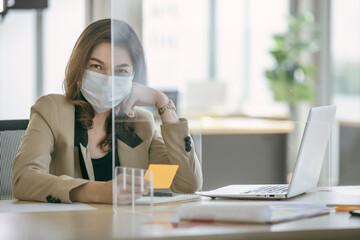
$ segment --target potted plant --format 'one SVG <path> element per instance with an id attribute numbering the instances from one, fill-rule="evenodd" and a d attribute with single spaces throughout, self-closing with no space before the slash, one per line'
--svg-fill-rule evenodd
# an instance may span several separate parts
<path id="1" fill-rule="evenodd" d="M 319 49 L 318 28 L 313 15 L 307 12 L 298 16 L 287 16 L 288 27 L 288 31 L 273 36 L 274 44 L 274 48 L 270 50 L 270 54 L 274 57 L 276 63 L 273 68 L 265 71 L 265 75 L 270 81 L 270 87 L 274 94 L 275 100 L 287 102 L 292 113 L 296 103 L 305 101 L 311 104 L 314 102 L 316 96 L 315 81 L 317 74 L 316 67 L 313 60 L 313 56 Z"/>

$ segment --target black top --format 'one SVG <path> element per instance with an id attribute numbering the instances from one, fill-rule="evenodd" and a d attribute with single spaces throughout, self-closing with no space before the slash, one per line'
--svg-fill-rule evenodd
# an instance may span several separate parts
<path id="1" fill-rule="evenodd" d="M 94 170 L 95 181 L 107 181 L 112 180 L 112 152 L 110 152 L 103 157 L 98 159 L 92 159 L 93 170 Z M 74 146 L 78 148 L 79 163 L 83 179 L 89 179 L 85 165 L 83 157 L 80 150 L 80 142 L 85 148 L 88 143 L 88 137 L 87 130 L 82 127 L 78 122 L 75 122 L 75 127 Z M 115 165 L 120 166 L 117 149 L 116 148 L 115 155 Z"/>
<path id="2" fill-rule="evenodd" d="M 101 158 L 95 159 L 92 158 L 92 163 L 94 171 L 95 180 L 98 181 L 107 181 L 112 180 L 112 152 L 108 152 L 105 156 Z"/>

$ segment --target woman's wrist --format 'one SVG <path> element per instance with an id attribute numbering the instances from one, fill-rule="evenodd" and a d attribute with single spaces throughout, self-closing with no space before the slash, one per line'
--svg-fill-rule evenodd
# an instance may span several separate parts
<path id="1" fill-rule="evenodd" d="M 112 189 L 111 187 L 110 198 L 109 200 L 109 195 L 107 185 L 106 187 L 107 182 L 92 182 L 94 183 L 91 190 L 93 192 L 89 193 L 92 194 L 94 197 L 94 201 L 97 203 L 111 203 L 112 199 Z"/>
<path id="2" fill-rule="evenodd" d="M 158 110 L 162 107 L 168 103 L 169 99 L 163 92 L 159 91 L 157 91 L 156 98 L 155 106 Z"/>
<path id="3" fill-rule="evenodd" d="M 70 193 L 70 197 L 71 201 L 76 202 L 98 203 L 111 203 L 112 197 L 110 196 L 109 198 L 109 193 L 105 192 L 103 192 L 107 190 L 106 183 L 108 182 L 89 182 L 87 183 L 82 185 L 71 190 Z"/>
<path id="4" fill-rule="evenodd" d="M 160 115 L 162 123 L 165 124 L 177 123 L 178 121 L 178 117 L 175 111 L 175 109 L 171 109 L 167 108 Z M 170 99 L 162 92 L 161 91 L 157 91 L 156 101 L 155 106 L 157 109 L 158 110 L 162 108 L 164 108 L 165 105 L 169 104 Z"/>

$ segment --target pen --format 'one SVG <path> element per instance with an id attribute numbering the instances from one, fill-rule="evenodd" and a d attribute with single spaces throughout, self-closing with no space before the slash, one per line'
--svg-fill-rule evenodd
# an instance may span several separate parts
<path id="1" fill-rule="evenodd" d="M 360 206 L 353 206 L 349 205 L 349 206 L 347 205 L 343 205 L 345 206 L 338 206 L 334 209 L 338 212 L 347 212 L 355 210 L 360 210 Z"/>

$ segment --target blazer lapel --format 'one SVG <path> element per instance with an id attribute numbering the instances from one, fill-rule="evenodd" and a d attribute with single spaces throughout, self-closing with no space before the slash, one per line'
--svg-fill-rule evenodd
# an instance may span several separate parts
<path id="1" fill-rule="evenodd" d="M 127 145 L 132 148 L 134 148 L 141 144 L 144 141 L 134 132 L 123 131 L 116 134 L 117 138 Z"/>
<path id="2" fill-rule="evenodd" d="M 81 151 L 84 161 L 85 165 L 89 178 L 89 180 L 95 181 L 94 172 L 92 163 L 90 153 L 88 148 L 83 146 L 81 142 L 80 145 L 79 143 Z"/>

